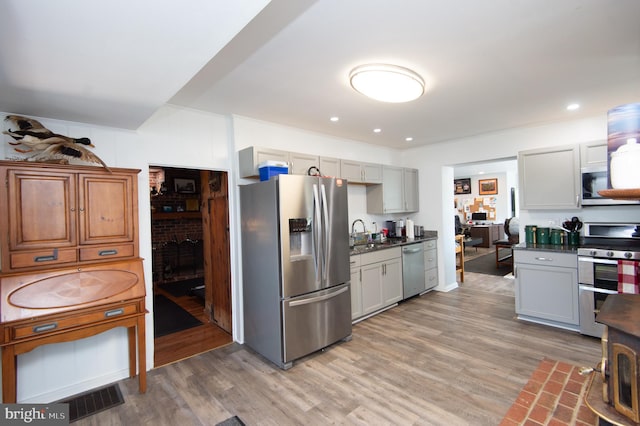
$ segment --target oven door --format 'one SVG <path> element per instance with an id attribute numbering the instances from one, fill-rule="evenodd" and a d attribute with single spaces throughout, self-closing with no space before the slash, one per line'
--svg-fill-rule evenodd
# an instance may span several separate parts
<path id="1" fill-rule="evenodd" d="M 579 288 L 580 329 L 580 333 L 586 335 L 594 337 L 601 338 L 605 328 L 603 324 L 596 322 L 596 317 L 604 301 L 608 295 L 617 293 L 617 291 L 603 289 L 581 284 Z"/>
<path id="2" fill-rule="evenodd" d="M 596 322 L 596 317 L 604 301 L 609 294 L 617 294 L 618 283 L 617 266 L 617 259 L 607 259 L 585 256 L 578 256 L 578 263 L 579 298 L 580 320 L 580 332 L 586 335 L 601 338 L 604 328 L 602 324 Z"/>

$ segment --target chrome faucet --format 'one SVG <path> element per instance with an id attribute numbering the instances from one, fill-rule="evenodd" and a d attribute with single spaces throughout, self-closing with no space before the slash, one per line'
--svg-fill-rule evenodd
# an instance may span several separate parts
<path id="1" fill-rule="evenodd" d="M 354 234 L 355 232 L 355 226 L 357 222 L 358 222 L 362 223 L 363 227 L 363 233 L 366 233 L 366 227 L 364 221 L 360 219 L 355 219 L 352 224 L 351 233 Z"/>

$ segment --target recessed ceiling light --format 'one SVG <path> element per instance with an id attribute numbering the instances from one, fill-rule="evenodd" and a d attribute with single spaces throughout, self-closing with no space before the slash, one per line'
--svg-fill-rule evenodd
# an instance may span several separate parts
<path id="1" fill-rule="evenodd" d="M 330 121 L 335 122 L 339 121 L 339 117 L 335 116 L 331 117 L 330 116 Z"/>
<path id="2" fill-rule="evenodd" d="M 571 103 L 565 108 L 570 111 L 576 110 L 580 108 L 580 105 L 577 103 Z"/>
<path id="3" fill-rule="evenodd" d="M 409 69 L 395 65 L 383 64 L 366 64 L 354 68 L 350 73 L 349 78 L 351 86 L 357 91 L 373 99 L 384 102 L 396 103 L 407 102 L 417 99 L 424 93 L 424 89 L 425 83 L 421 76 Z"/>
<path id="4" fill-rule="evenodd" d="M 373 132 L 376 133 L 380 133 L 381 131 L 381 129 L 380 128 L 377 128 L 373 129 Z"/>
<path id="5" fill-rule="evenodd" d="M 407 137 L 406 136 L 405 141 L 409 142 L 413 141 L 413 137 Z"/>

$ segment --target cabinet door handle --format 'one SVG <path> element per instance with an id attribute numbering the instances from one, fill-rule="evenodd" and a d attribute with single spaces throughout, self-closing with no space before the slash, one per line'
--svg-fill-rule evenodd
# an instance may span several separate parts
<path id="1" fill-rule="evenodd" d="M 32 331 L 35 333 L 39 333 L 53 330 L 57 328 L 58 326 L 56 322 L 35 326 L 33 327 Z"/>
<path id="2" fill-rule="evenodd" d="M 119 309 L 115 309 L 107 311 L 104 314 L 105 318 L 110 318 L 116 316 L 121 315 L 124 313 L 124 309 L 122 308 L 117 308 Z"/>
<path id="3" fill-rule="evenodd" d="M 553 261 L 553 258 L 537 257 L 534 259 L 541 261 Z"/>
<path id="4" fill-rule="evenodd" d="M 118 253 L 117 249 L 112 249 L 110 250 L 102 250 L 98 252 L 99 256 L 107 256 L 114 255 L 118 254 Z"/>
<path id="5" fill-rule="evenodd" d="M 58 258 L 58 249 L 54 249 L 52 255 L 40 256 L 33 257 L 35 262 L 40 262 L 57 260 Z"/>

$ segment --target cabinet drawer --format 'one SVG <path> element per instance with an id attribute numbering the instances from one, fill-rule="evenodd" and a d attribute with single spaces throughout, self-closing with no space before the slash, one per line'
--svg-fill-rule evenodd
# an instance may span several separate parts
<path id="1" fill-rule="evenodd" d="M 77 261 L 77 251 L 73 248 L 69 248 L 65 249 L 52 249 L 24 252 L 17 252 L 10 255 L 11 268 L 13 269 L 33 267 L 52 266 L 68 263 L 72 263 Z"/>
<path id="2" fill-rule="evenodd" d="M 359 268 L 361 265 L 361 256 L 359 255 L 353 255 L 351 256 L 350 257 L 350 268 Z"/>
<path id="3" fill-rule="evenodd" d="M 80 249 L 80 261 L 100 260 L 104 260 L 127 257 L 134 257 L 134 244 L 121 244 L 123 245 L 107 246 L 100 245 L 99 246 Z"/>
<path id="4" fill-rule="evenodd" d="M 395 258 L 399 258 L 402 256 L 401 247 L 394 247 L 394 248 L 378 250 L 373 252 L 367 253 L 360 255 L 361 259 L 361 265 L 366 265 L 380 262 L 384 262 Z"/>
<path id="5" fill-rule="evenodd" d="M 437 268 L 433 268 L 431 269 L 426 271 L 425 275 L 425 279 L 426 289 L 430 289 L 438 285 L 438 272 Z"/>
<path id="6" fill-rule="evenodd" d="M 550 251 L 524 250 L 515 249 L 514 252 L 514 261 L 517 263 L 522 263 L 538 265 L 562 267 L 577 268 L 577 253 L 566 253 Z"/>
<path id="7" fill-rule="evenodd" d="M 72 328 L 85 326 L 104 321 L 110 318 L 117 318 L 138 313 L 138 304 L 134 302 L 128 304 L 113 306 L 107 308 L 103 307 L 98 309 L 80 314 L 70 314 L 66 315 L 62 314 L 51 318 L 19 324 L 11 327 L 11 332 L 12 340 L 17 340 L 37 336 L 42 336 L 51 333 Z"/>
<path id="8" fill-rule="evenodd" d="M 433 240 L 428 240 L 424 242 L 424 249 L 427 250 L 431 249 L 435 249 L 437 245 L 437 240 L 435 239 L 431 239 Z"/>
<path id="9" fill-rule="evenodd" d="M 424 256 L 425 270 L 431 269 L 436 267 L 437 265 L 437 250 L 433 249 L 429 250 L 424 251 Z"/>

